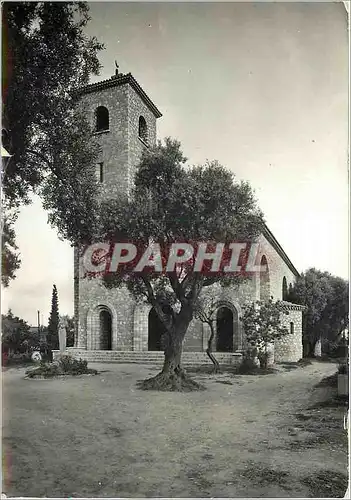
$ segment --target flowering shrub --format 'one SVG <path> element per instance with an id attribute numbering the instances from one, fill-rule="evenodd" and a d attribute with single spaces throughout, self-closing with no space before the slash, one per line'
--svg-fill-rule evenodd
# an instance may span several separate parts
<path id="1" fill-rule="evenodd" d="M 289 313 L 281 301 L 274 302 L 272 296 L 267 302 L 259 301 L 253 302 L 244 308 L 244 313 L 241 319 L 242 321 L 248 345 L 248 352 L 252 353 L 257 351 L 257 356 L 260 362 L 261 368 L 266 368 L 268 359 L 268 348 L 270 344 L 288 334 L 289 330 L 281 324 L 281 315 L 284 314 L 288 315 Z"/>

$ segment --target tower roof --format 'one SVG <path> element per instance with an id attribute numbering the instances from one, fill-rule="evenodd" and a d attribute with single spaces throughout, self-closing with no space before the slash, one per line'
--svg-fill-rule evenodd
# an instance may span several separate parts
<path id="1" fill-rule="evenodd" d="M 120 86 L 125 84 L 129 84 L 135 91 L 154 114 L 156 118 L 162 117 L 162 114 L 148 96 L 132 75 L 131 72 L 127 74 L 118 74 L 114 75 L 109 79 L 87 85 L 78 89 L 77 94 L 78 96 L 95 92 L 105 89 L 113 87 Z"/>

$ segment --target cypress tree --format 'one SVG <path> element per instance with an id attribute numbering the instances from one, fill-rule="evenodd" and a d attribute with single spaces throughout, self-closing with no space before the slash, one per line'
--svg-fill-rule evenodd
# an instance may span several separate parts
<path id="1" fill-rule="evenodd" d="M 51 310 L 49 318 L 48 328 L 47 339 L 48 346 L 50 350 L 54 350 L 59 349 L 59 337 L 58 333 L 59 323 L 58 297 L 57 289 L 55 283 L 53 286 L 51 306 Z"/>

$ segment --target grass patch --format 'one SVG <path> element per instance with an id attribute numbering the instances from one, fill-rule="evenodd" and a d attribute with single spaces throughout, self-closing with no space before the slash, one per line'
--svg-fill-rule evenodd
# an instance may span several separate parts
<path id="1" fill-rule="evenodd" d="M 240 365 L 237 369 L 235 373 L 241 375 L 251 375 L 249 376 L 266 375 L 275 374 L 279 372 L 280 371 L 275 368 L 269 368 L 263 369 L 259 367 L 249 367 L 244 365 Z"/>
<path id="2" fill-rule="evenodd" d="M 338 379 L 338 374 L 336 371 L 336 373 L 330 376 L 324 378 L 314 387 L 332 387 L 336 388 L 337 387 Z"/>
<path id="3" fill-rule="evenodd" d="M 312 360 L 303 358 L 296 362 L 288 362 L 284 361 L 284 362 L 277 363 L 277 365 L 287 371 L 296 370 L 294 369 L 303 368 L 309 366 L 312 364 Z"/>
<path id="4" fill-rule="evenodd" d="M 244 470 L 240 472 L 240 475 L 249 480 L 253 484 L 260 486 L 276 485 L 280 487 L 285 487 L 289 476 L 287 472 L 281 470 L 277 470 L 269 467 L 263 467 L 259 464 L 252 465 L 252 462 L 247 462 L 251 465 Z"/>
<path id="5" fill-rule="evenodd" d="M 204 473 L 198 470 L 190 469 L 185 472 L 185 477 L 186 475 L 187 479 L 194 483 L 200 490 L 207 490 L 207 489 L 212 487 L 213 485 L 213 481 L 205 477 Z"/>
<path id="6" fill-rule="evenodd" d="M 317 402 L 309 407 L 308 410 L 316 410 L 326 408 L 343 408 L 347 409 L 348 405 L 347 399 L 339 397 L 336 396 L 326 400 Z"/>
<path id="7" fill-rule="evenodd" d="M 209 365 L 205 364 L 207 365 L 193 366 L 186 367 L 186 371 L 187 373 L 196 374 L 203 374 L 210 375 L 214 374 L 214 367 L 213 365 Z M 236 367 L 229 365 L 220 365 L 220 371 L 216 374 L 230 373 L 234 373 L 234 375 L 237 371 L 237 367 Z"/>
<path id="8" fill-rule="evenodd" d="M 303 421 L 310 420 L 312 417 L 312 415 L 307 415 L 303 413 L 299 413 L 295 414 L 295 416 L 298 420 Z"/>
<path id="9" fill-rule="evenodd" d="M 326 469 L 304 477 L 301 481 L 305 485 L 310 489 L 311 497 L 324 498 L 333 497 L 339 498 L 343 498 L 347 488 L 348 480 L 346 474 Z"/>
<path id="10" fill-rule="evenodd" d="M 215 380 L 215 383 L 219 383 L 227 385 L 234 385 L 233 382 L 225 380 Z"/>

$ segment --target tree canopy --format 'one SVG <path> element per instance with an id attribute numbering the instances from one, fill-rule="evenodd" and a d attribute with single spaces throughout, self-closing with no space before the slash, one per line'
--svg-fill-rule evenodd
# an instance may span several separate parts
<path id="1" fill-rule="evenodd" d="M 3 189 L 7 209 L 30 203 L 31 193 L 36 192 L 42 197 L 44 206 L 49 212 L 51 224 L 58 225 L 63 203 L 67 211 L 72 207 L 76 224 L 75 236 L 71 234 L 71 241 L 87 234 L 89 215 L 94 209 L 94 194 L 97 190 L 93 167 L 99 149 L 91 137 L 90 125 L 76 107 L 75 89 L 89 82 L 90 75 L 99 74 L 100 66 L 97 55 L 103 47 L 95 37 L 88 37 L 83 30 L 89 21 L 89 6 L 84 2 L 5 2 L 2 7 L 3 34 L 2 41 L 3 56 L 2 75 L 2 94 L 3 98 L 2 117 L 3 128 L 2 137 L 3 145 L 12 156 L 3 175 Z M 20 262 L 12 257 L 14 251 L 5 253 L 4 267 L 5 285 L 14 277 L 13 271 Z M 77 200 L 72 205 L 72 198 Z"/>
<path id="2" fill-rule="evenodd" d="M 159 142 L 155 147 L 145 150 L 136 174 L 135 187 L 129 199 L 114 199 L 102 203 L 100 225 L 97 241 L 132 241 L 141 249 L 146 249 L 151 241 L 166 252 L 172 242 L 194 242 L 225 243 L 237 241 L 253 242 L 262 230 L 263 217 L 248 183 L 235 181 L 233 174 L 215 161 L 197 167 L 187 166 L 178 141 L 166 139 L 164 143 Z M 203 288 L 219 282 L 223 285 L 236 284 L 247 278 L 243 273 L 227 275 L 206 275 L 205 269 L 200 272 L 194 271 L 193 262 L 189 261 L 179 265 L 174 269 L 161 275 L 149 269 L 139 272 L 126 270 L 106 275 L 103 280 L 107 287 L 126 285 L 131 294 L 139 301 L 145 300 L 152 305 L 166 328 L 168 335 L 163 372 L 164 378 L 157 379 L 157 383 L 166 377 L 176 379 L 176 386 L 179 382 L 181 346 L 189 324 L 193 317 L 195 304 Z"/>
<path id="3" fill-rule="evenodd" d="M 14 315 L 10 308 L 7 314 L 3 314 L 1 318 L 2 336 L 2 349 L 13 353 L 24 352 L 29 348 L 38 346 L 40 342 L 39 334 L 36 330 L 34 333 L 30 331 L 30 326 L 22 319 Z"/>

